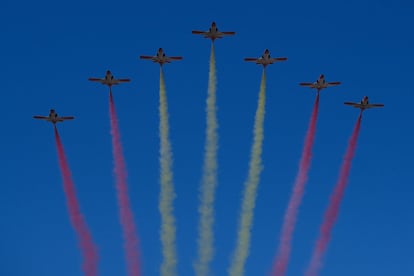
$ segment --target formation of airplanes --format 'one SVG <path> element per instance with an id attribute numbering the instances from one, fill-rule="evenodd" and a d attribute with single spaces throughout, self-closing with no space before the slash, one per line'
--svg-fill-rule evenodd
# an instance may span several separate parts
<path id="1" fill-rule="evenodd" d="M 159 63 L 160 65 L 161 66 L 166 63 L 170 63 L 172 61 L 182 60 L 184 58 L 180 56 L 166 56 L 166 54 L 164 53 L 162 48 L 159 48 L 155 56 L 149 56 L 141 55 L 140 58 L 146 60 L 150 60 L 156 63 Z"/>
<path id="2" fill-rule="evenodd" d="M 212 22 L 211 26 L 208 31 L 203 31 L 193 30 L 192 34 L 202 35 L 206 38 L 211 39 L 213 43 L 217 39 L 227 36 L 235 35 L 235 32 L 230 31 L 222 32 L 218 30 L 215 22 Z M 159 48 L 155 56 L 149 56 L 141 55 L 140 58 L 146 60 L 150 60 L 156 63 L 159 63 L 161 67 L 164 64 L 183 59 L 181 56 L 166 56 L 162 48 Z M 254 62 L 266 68 L 267 65 L 270 65 L 276 62 L 287 61 L 286 57 L 271 58 L 269 49 L 266 48 L 262 56 L 258 58 L 245 58 L 244 60 L 248 62 Z M 116 79 L 112 74 L 110 70 L 107 70 L 104 78 L 88 78 L 89 81 L 98 82 L 109 87 L 110 89 L 110 93 L 112 93 L 112 86 L 123 83 L 130 82 L 130 79 L 125 78 L 121 79 Z M 299 85 L 316 89 L 318 94 L 321 90 L 332 86 L 341 85 L 341 82 L 327 82 L 323 74 L 321 74 L 317 80 L 311 83 L 305 82 L 298 83 Z M 75 118 L 72 116 L 59 117 L 55 110 L 51 109 L 48 116 L 33 116 L 33 118 L 38 119 L 45 120 L 54 124 L 54 125 L 58 122 L 62 122 L 66 120 L 71 120 Z M 359 102 L 345 102 L 344 104 L 352 107 L 359 108 L 362 112 L 366 109 L 379 107 L 383 107 L 383 104 L 373 104 L 369 103 L 367 95 Z"/>

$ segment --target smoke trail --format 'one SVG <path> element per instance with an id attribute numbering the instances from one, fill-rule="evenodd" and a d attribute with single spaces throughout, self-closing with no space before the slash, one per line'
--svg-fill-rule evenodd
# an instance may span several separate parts
<path id="1" fill-rule="evenodd" d="M 207 107 L 207 121 L 206 138 L 204 164 L 202 181 L 202 185 L 200 191 L 200 204 L 199 209 L 200 219 L 198 229 L 199 227 L 198 248 L 198 258 L 194 266 L 196 275 L 201 276 L 207 276 L 211 275 L 209 265 L 213 257 L 214 251 L 213 245 L 214 241 L 213 225 L 214 221 L 214 209 L 215 189 L 217 185 L 217 160 L 218 136 L 217 131 L 218 125 L 216 115 L 216 83 L 215 60 L 214 45 L 213 43 L 211 49 L 208 90 Z"/>
<path id="2" fill-rule="evenodd" d="M 345 155 L 343 161 L 339 177 L 334 191 L 330 198 L 330 202 L 325 214 L 323 222 L 320 229 L 320 235 L 315 245 L 311 260 L 305 275 L 308 276 L 314 276 L 318 275 L 322 264 L 322 258 L 328 244 L 334 224 L 338 215 L 340 204 L 344 194 L 350 172 L 351 164 L 356 148 L 361 123 L 362 113 L 361 113 L 354 128 L 353 133 L 349 141 L 349 144 Z"/>
<path id="3" fill-rule="evenodd" d="M 284 221 L 280 237 L 280 242 L 277 256 L 274 263 L 272 275 L 277 276 L 285 275 L 286 270 L 291 250 L 291 242 L 296 222 L 299 206 L 303 197 L 305 187 L 308 177 L 308 173 L 310 166 L 312 154 L 312 150 L 315 134 L 319 103 L 319 93 L 318 93 L 315 101 L 306 136 L 298 171 L 290 200 L 285 214 Z"/>
<path id="4" fill-rule="evenodd" d="M 239 276 L 244 275 L 244 270 L 245 262 L 249 254 L 250 240 L 253 217 L 253 210 L 255 206 L 255 201 L 262 168 L 262 162 L 261 158 L 263 138 L 263 127 L 265 111 L 265 100 L 266 78 L 265 70 L 263 70 L 259 97 L 254 126 L 254 140 L 251 151 L 251 157 L 249 167 L 249 172 L 247 180 L 245 183 L 245 187 L 240 218 L 236 248 L 234 252 L 229 270 L 229 274 L 232 276 Z"/>
<path id="5" fill-rule="evenodd" d="M 175 196 L 173 183 L 172 164 L 172 155 L 169 137 L 168 107 L 167 102 L 164 78 L 162 68 L 160 68 L 160 103 L 159 107 L 160 117 L 160 123 L 159 127 L 160 135 L 160 159 L 161 173 L 160 179 L 161 184 L 159 208 L 161 215 L 161 238 L 163 250 L 163 262 L 161 265 L 161 276 L 172 276 L 176 275 L 176 267 L 177 261 L 175 239 L 176 232 L 175 219 L 173 213 L 173 203 Z"/>
<path id="6" fill-rule="evenodd" d="M 124 248 L 126 256 L 128 275 L 133 276 L 140 275 L 140 267 L 138 245 L 138 238 L 136 234 L 136 229 L 130 204 L 128 194 L 126 165 L 124 159 L 119 129 L 117 116 L 115 111 L 115 107 L 112 95 L 110 92 L 110 113 L 111 131 L 113 148 L 114 164 L 114 170 L 116 181 L 117 198 L 119 206 L 120 218 L 123 232 L 124 244 Z"/>
<path id="7" fill-rule="evenodd" d="M 91 235 L 81 212 L 76 194 L 75 187 L 72 179 L 71 174 L 62 143 L 56 125 L 54 129 L 59 162 L 63 180 L 64 190 L 66 196 L 69 214 L 71 223 L 77 235 L 84 261 L 82 267 L 84 273 L 88 276 L 94 276 L 98 275 L 98 262 L 97 249 L 94 243 L 93 243 Z"/>

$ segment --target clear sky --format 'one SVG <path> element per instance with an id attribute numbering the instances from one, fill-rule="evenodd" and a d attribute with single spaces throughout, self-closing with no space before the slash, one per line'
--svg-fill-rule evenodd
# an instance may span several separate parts
<path id="1" fill-rule="evenodd" d="M 219 167 L 216 203 L 215 244 L 216 254 L 211 267 L 216 276 L 226 275 L 234 246 L 243 186 L 246 177 L 252 139 L 252 131 L 262 69 L 258 65 L 245 63 L 242 58 L 260 56 L 267 47 L 273 56 L 287 56 L 289 61 L 269 66 L 267 72 L 267 96 L 263 151 L 264 169 L 258 191 L 250 253 L 246 266 L 246 275 L 268 275 L 276 252 L 283 216 L 295 177 L 315 94 L 313 90 L 299 86 L 298 82 L 312 82 L 323 72 L 328 81 L 341 81 L 343 85 L 322 91 L 311 169 L 293 240 L 293 248 L 287 276 L 302 275 L 308 263 L 329 197 L 337 178 L 342 159 L 359 111 L 343 105 L 343 101 L 358 101 L 367 94 L 372 102 L 385 103 L 385 108 L 365 112 L 348 186 L 324 261 L 321 276 L 375 275 L 379 276 L 414 275 L 413 254 L 414 240 L 412 159 L 414 155 L 413 139 L 414 97 L 413 79 L 414 47 L 414 4 L 409 0 L 389 1 L 325 1 L 196 2 L 192 1 L 8 1 L 2 4 L 0 65 L 2 98 L 0 109 L 2 132 L 0 139 L 2 190 L 0 194 L 0 276 L 82 276 L 76 237 L 69 221 L 51 124 L 31 119 L 32 115 L 47 115 L 51 107 L 61 115 L 76 116 L 75 120 L 58 125 L 71 169 L 81 207 L 99 250 L 101 276 L 127 275 L 114 184 L 107 87 L 86 81 L 88 77 L 102 77 L 108 68 L 118 78 L 131 78 L 133 82 L 113 88 L 128 173 L 130 198 L 140 239 L 143 275 L 159 275 L 161 259 L 160 216 L 158 209 L 159 183 L 159 137 L 158 124 L 159 66 L 139 59 L 139 55 L 152 55 L 162 46 L 167 55 L 182 55 L 185 59 L 165 66 L 164 70 L 169 107 L 174 179 L 177 196 L 174 211 L 177 221 L 178 275 L 194 275 L 192 264 L 196 254 L 198 191 L 201 178 L 205 133 L 205 103 L 207 91 L 210 41 L 191 34 L 192 29 L 206 30 L 214 20 L 222 31 L 237 31 L 236 36 L 216 41 L 217 95 L 219 131 Z"/>

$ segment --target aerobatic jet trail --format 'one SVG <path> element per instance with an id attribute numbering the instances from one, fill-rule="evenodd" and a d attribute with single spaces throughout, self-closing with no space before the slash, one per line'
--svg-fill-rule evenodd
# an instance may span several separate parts
<path id="1" fill-rule="evenodd" d="M 93 243 L 91 235 L 81 212 L 70 170 L 61 140 L 56 126 L 54 126 L 54 130 L 57 150 L 59 163 L 63 180 L 64 192 L 66 196 L 69 214 L 71 223 L 76 233 L 83 257 L 83 262 L 82 269 L 86 276 L 94 276 L 98 275 L 98 258 L 96 245 Z"/>
<path id="2" fill-rule="evenodd" d="M 265 101 L 266 79 L 265 69 L 263 71 L 259 96 L 258 105 L 255 118 L 253 143 L 251 151 L 251 156 L 250 160 L 248 177 L 245 183 L 245 187 L 240 216 L 239 227 L 237 235 L 237 241 L 235 250 L 233 254 L 229 270 L 230 276 L 240 276 L 244 275 L 244 266 L 249 253 L 251 231 L 253 219 L 253 214 L 257 192 L 257 188 L 260 180 L 260 176 L 262 169 L 262 162 L 261 158 L 263 138 L 263 127 L 265 111 Z"/>
<path id="3" fill-rule="evenodd" d="M 214 252 L 214 234 L 213 230 L 214 218 L 214 209 L 215 191 L 217 184 L 217 161 L 218 135 L 217 130 L 218 126 L 216 114 L 216 82 L 215 59 L 214 45 L 212 42 L 210 61 L 208 90 L 207 107 L 206 109 L 207 115 L 206 138 L 204 164 L 202 182 L 200 189 L 200 204 L 198 209 L 200 217 L 199 225 L 198 248 L 198 256 L 194 266 L 196 275 L 201 276 L 207 276 L 211 275 L 210 268 L 210 264 L 213 258 Z"/>
<path id="4" fill-rule="evenodd" d="M 175 218 L 173 214 L 173 203 L 175 196 L 173 183 L 172 162 L 172 157 L 171 144 L 169 138 L 168 108 L 167 101 L 165 83 L 162 68 L 160 66 L 160 101 L 159 105 L 160 119 L 159 132 L 160 130 L 160 167 L 161 165 L 160 178 L 161 185 L 160 194 L 159 208 L 161 215 L 161 237 L 163 257 L 163 261 L 161 265 L 161 276 L 173 276 L 177 274 L 176 269 L 177 260 L 176 249 L 176 233 Z"/>
<path id="5" fill-rule="evenodd" d="M 305 186 L 308 178 L 308 174 L 311 162 L 313 144 L 315 135 L 319 104 L 319 94 L 318 92 L 314 105 L 312 114 L 310 119 L 309 126 L 306 136 L 298 171 L 289 203 L 285 213 L 284 220 L 280 237 L 278 252 L 273 266 L 272 275 L 277 276 L 285 275 L 288 262 L 291 250 L 291 242 L 297 218 L 298 210 L 305 190 Z"/>
<path id="6" fill-rule="evenodd" d="M 340 204 L 342 200 L 347 183 L 351 167 L 351 163 L 354 156 L 361 124 L 362 112 L 361 112 L 356 123 L 345 154 L 339 176 L 336 186 L 332 195 L 331 196 L 329 205 L 325 213 L 323 222 L 320 229 L 320 233 L 313 252 L 309 266 L 305 274 L 307 276 L 317 276 L 322 265 L 322 258 L 329 242 L 334 224 L 338 216 Z"/>
<path id="7" fill-rule="evenodd" d="M 109 100 L 110 106 L 110 119 L 114 161 L 114 170 L 116 182 L 116 187 L 121 223 L 123 232 L 124 244 L 128 274 L 130 276 L 136 276 L 141 275 L 140 268 L 140 256 L 138 248 L 138 238 L 136 234 L 136 228 L 134 222 L 133 215 L 128 196 L 127 175 L 126 167 L 123 154 L 118 122 L 113 99 L 111 91 Z"/>

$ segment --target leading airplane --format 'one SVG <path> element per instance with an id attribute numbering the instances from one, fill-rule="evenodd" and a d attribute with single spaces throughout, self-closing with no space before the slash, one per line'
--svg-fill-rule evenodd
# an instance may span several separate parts
<path id="1" fill-rule="evenodd" d="M 365 109 L 380 107 L 384 107 L 384 104 L 373 104 L 369 103 L 368 96 L 364 96 L 364 98 L 359 102 L 361 103 L 349 102 L 344 102 L 345 105 L 352 106 L 356 108 L 360 108 L 362 113 Z"/>
<path id="2" fill-rule="evenodd" d="M 58 122 L 62 122 L 66 120 L 71 120 L 75 118 L 72 116 L 67 116 L 59 117 L 55 110 L 54 109 L 50 109 L 50 112 L 48 116 L 33 116 L 33 118 L 38 119 L 44 120 L 52 123 L 55 124 Z"/>
<path id="3" fill-rule="evenodd" d="M 267 65 L 273 64 L 274 62 L 285 61 L 288 59 L 285 57 L 272 58 L 268 49 L 265 49 L 265 50 L 262 56 L 258 58 L 244 58 L 245 61 L 250 62 L 256 62 L 254 63 L 263 65 L 264 69 Z"/>
<path id="4" fill-rule="evenodd" d="M 225 36 L 235 35 L 235 32 L 230 31 L 223 32 L 219 31 L 217 27 L 215 22 L 212 22 L 211 26 L 208 31 L 202 31 L 194 30 L 193 29 L 192 34 L 197 34 L 202 35 L 205 37 L 203 38 L 208 38 L 212 40 L 213 43 L 216 39 L 222 38 Z"/>
<path id="5" fill-rule="evenodd" d="M 118 79 L 114 78 L 114 77 L 110 71 L 111 70 L 107 70 L 104 78 L 88 78 L 89 81 L 98 82 L 104 85 L 105 85 L 109 86 L 110 90 L 111 93 L 113 91 L 111 90 L 113 85 L 117 85 L 121 83 L 131 82 L 130 81 L 130 79 Z"/>
<path id="6" fill-rule="evenodd" d="M 322 89 L 333 86 L 339 85 L 342 83 L 340 82 L 327 82 L 325 79 L 323 74 L 321 74 L 317 80 L 315 82 L 311 83 L 303 82 L 299 84 L 299 85 L 312 88 L 313 89 L 317 89 L 318 94 Z"/>
<path id="7" fill-rule="evenodd" d="M 169 57 L 164 53 L 162 48 L 159 48 L 155 56 L 147 56 L 141 55 L 140 57 L 141 59 L 150 60 L 156 63 L 159 63 L 160 65 L 161 66 L 166 63 L 170 63 L 172 61 L 181 60 L 184 58 L 180 56 L 173 56 Z"/>

